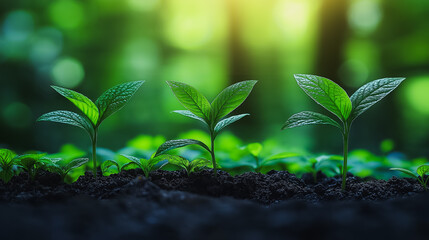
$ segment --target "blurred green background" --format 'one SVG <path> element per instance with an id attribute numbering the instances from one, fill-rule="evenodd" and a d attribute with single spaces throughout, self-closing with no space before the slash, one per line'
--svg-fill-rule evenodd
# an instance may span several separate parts
<path id="1" fill-rule="evenodd" d="M 429 1 L 422 0 L 161 0 L 7 0 L 0 4 L 0 146 L 20 150 L 36 149 L 56 152 L 63 143 L 70 142 L 86 149 L 90 143 L 82 130 L 64 125 L 34 122 L 42 113 L 62 109 L 76 110 L 68 101 L 53 91 L 49 86 L 56 85 L 73 89 L 95 99 L 104 91 L 117 84 L 135 80 L 147 81 L 128 105 L 101 125 L 99 146 L 118 149 L 128 140 L 140 134 L 159 135 L 174 138 L 182 132 L 203 127 L 199 123 L 170 112 L 182 108 L 166 84 L 166 80 L 180 81 L 193 85 L 211 100 L 225 87 L 235 82 L 252 79 L 260 80 L 249 98 L 236 112 L 241 113 L 247 112 L 252 115 L 231 126 L 230 130 L 246 142 L 260 141 L 272 137 L 287 149 L 300 148 L 316 152 L 342 153 L 342 144 L 339 132 L 331 127 L 308 127 L 284 131 L 279 128 L 290 115 L 302 110 L 325 111 L 304 94 L 293 78 L 293 73 L 309 73 L 328 77 L 343 86 L 350 95 L 365 82 L 388 76 L 407 77 L 406 81 L 388 97 L 360 117 L 354 124 L 351 134 L 351 149 L 364 148 L 377 152 L 382 139 L 390 138 L 395 142 L 395 148 L 412 156 L 429 155 Z"/>

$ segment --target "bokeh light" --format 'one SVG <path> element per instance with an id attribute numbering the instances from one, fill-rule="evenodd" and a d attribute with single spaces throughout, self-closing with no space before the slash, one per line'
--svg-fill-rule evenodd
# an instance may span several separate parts
<path id="1" fill-rule="evenodd" d="M 84 13 L 81 1 L 71 0 L 59 0 L 55 1 L 50 5 L 49 12 L 50 17 L 55 24 L 60 27 L 64 29 L 74 29 L 78 27 L 84 23 Z"/>
<path id="2" fill-rule="evenodd" d="M 429 75 L 421 76 L 408 79 L 408 83 L 406 86 L 405 91 L 406 95 L 405 96 L 408 103 L 411 108 L 419 114 L 423 114 L 429 117 L 429 96 L 428 92 L 429 88 Z"/>
<path id="3" fill-rule="evenodd" d="M 349 23 L 352 29 L 358 32 L 363 34 L 367 34 L 372 32 L 376 29 L 382 18 L 382 13 L 381 9 L 377 0 L 353 0 L 349 12 Z"/>
<path id="4" fill-rule="evenodd" d="M 57 85 L 68 88 L 74 88 L 78 86 L 82 81 L 85 75 L 85 73 L 82 64 L 78 60 L 71 58 L 64 58 L 57 61 L 52 69 L 53 82 Z"/>

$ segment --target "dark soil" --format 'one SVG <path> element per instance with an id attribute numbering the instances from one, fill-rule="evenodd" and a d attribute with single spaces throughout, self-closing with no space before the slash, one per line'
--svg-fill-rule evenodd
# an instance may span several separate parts
<path id="1" fill-rule="evenodd" d="M 387 181 L 371 179 L 363 179 L 349 175 L 347 181 L 347 191 L 341 191 L 341 178 L 329 178 L 319 173 L 317 177 L 318 182 L 314 184 L 312 175 L 304 175 L 301 179 L 287 172 L 272 171 L 267 174 L 247 173 L 233 177 L 224 172 L 219 172 L 218 178 L 213 178 L 213 172 L 208 170 L 195 173 L 188 177 L 185 172 L 155 171 L 147 181 L 139 170 L 130 170 L 108 177 L 99 177 L 95 180 L 90 172 L 71 185 L 63 184 L 57 176 L 46 172 L 37 178 L 35 182 L 30 182 L 25 174 L 14 177 L 9 184 L 0 183 L 0 221 L 1 239 L 195 239 L 381 239 L 428 239 L 427 230 L 429 226 L 429 194 L 424 192 L 416 180 L 405 178 L 393 178 Z"/>

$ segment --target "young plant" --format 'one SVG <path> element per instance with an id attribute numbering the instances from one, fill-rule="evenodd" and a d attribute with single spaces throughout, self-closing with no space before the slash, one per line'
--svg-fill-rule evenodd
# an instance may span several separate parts
<path id="1" fill-rule="evenodd" d="M 203 168 L 209 167 L 212 163 L 210 160 L 203 158 L 198 158 L 191 161 L 187 159 L 180 156 L 173 156 L 168 159 L 169 163 L 184 169 L 189 177 L 191 175 L 190 174 Z"/>
<path id="2" fill-rule="evenodd" d="M 114 87 L 106 91 L 97 99 L 95 103 L 85 96 L 75 91 L 55 86 L 52 86 L 53 89 L 72 102 L 75 106 L 81 110 L 81 114 L 68 111 L 56 111 L 45 114 L 40 117 L 37 121 L 49 121 L 72 125 L 82 128 L 89 134 L 92 144 L 93 175 L 96 179 L 97 167 L 96 150 L 98 130 L 101 123 L 108 117 L 122 108 L 141 86 L 144 81 L 136 81 L 122 84 Z"/>
<path id="3" fill-rule="evenodd" d="M 340 156 L 334 155 L 328 156 L 330 155 L 321 155 L 321 156 L 309 158 L 309 161 L 311 165 L 306 169 L 312 174 L 314 182 L 315 183 L 317 183 L 317 174 L 320 170 L 321 171 L 325 173 L 329 172 L 334 175 L 336 174 L 340 174 L 341 165 L 341 161 L 344 159 Z"/>
<path id="4" fill-rule="evenodd" d="M 47 169 L 51 172 L 52 172 L 56 173 L 60 175 L 64 183 L 66 178 L 66 177 L 69 172 L 74 169 L 80 167 L 89 162 L 89 158 L 79 158 L 71 161 L 69 161 L 62 159 L 51 159 L 51 163 L 47 164 Z"/>
<path id="5" fill-rule="evenodd" d="M 251 143 L 246 146 L 246 148 L 250 154 L 254 158 L 255 162 L 254 168 L 255 172 L 261 172 L 262 168 L 275 160 L 284 160 L 290 158 L 297 157 L 301 156 L 301 154 L 289 152 L 284 152 L 276 154 L 266 157 L 265 158 L 260 156 L 263 148 L 261 144 L 259 143 Z"/>
<path id="6" fill-rule="evenodd" d="M 16 154 L 12 151 L 7 149 L 0 149 L 0 178 L 3 182 L 7 183 L 10 181 L 14 174 L 13 170 L 13 166 L 16 162 L 16 157 L 15 159 Z"/>
<path id="7" fill-rule="evenodd" d="M 345 190 L 346 186 L 348 147 L 349 134 L 352 123 L 357 117 L 383 98 L 396 88 L 406 78 L 386 78 L 380 79 L 367 83 L 356 91 L 350 98 L 344 90 L 334 82 L 326 78 L 313 75 L 296 74 L 294 76 L 298 84 L 304 91 L 308 95 L 317 103 L 338 117 L 340 123 L 325 115 L 318 113 L 307 111 L 302 112 L 292 115 L 285 123 L 281 130 L 307 125 L 318 124 L 332 125 L 339 128 L 343 136 L 344 157 L 342 171 L 342 189 Z"/>
<path id="8" fill-rule="evenodd" d="M 210 153 L 214 171 L 214 176 L 217 177 L 217 167 L 215 155 L 215 139 L 219 132 L 227 126 L 250 114 L 244 114 L 236 115 L 225 118 L 224 117 L 230 113 L 243 103 L 250 93 L 257 81 L 253 80 L 248 80 L 231 85 L 218 94 L 216 98 L 211 103 L 199 92 L 194 88 L 186 84 L 178 82 L 166 81 L 179 101 L 188 110 L 179 110 L 174 112 L 203 122 L 208 128 L 211 140 L 211 147 L 209 147 L 201 141 L 190 139 L 171 140 L 166 142 L 159 147 L 155 155 L 156 156 L 161 155 L 170 150 L 182 147 L 189 145 L 196 144 L 201 146 Z"/>
<path id="9" fill-rule="evenodd" d="M 131 162 L 124 164 L 121 168 L 121 170 L 126 169 L 128 169 L 134 166 L 137 167 L 141 168 L 146 178 L 149 178 L 149 174 L 154 171 L 161 168 L 166 164 L 169 162 L 167 162 L 159 165 L 160 162 L 166 159 L 165 155 L 162 155 L 158 156 L 148 159 L 143 159 L 145 158 L 140 159 L 136 157 L 125 155 L 121 155 L 124 157 L 131 161 Z M 118 168 L 119 170 L 119 166 L 117 166 Z"/>
<path id="10" fill-rule="evenodd" d="M 47 153 L 33 153 L 29 154 L 26 154 L 18 156 L 16 158 L 17 165 L 22 168 L 28 173 L 30 180 L 34 181 L 34 180 L 38 173 L 40 169 L 44 168 L 45 166 L 51 162 L 50 158 L 46 157 Z"/>
<path id="11" fill-rule="evenodd" d="M 424 176 L 428 174 L 429 174 L 429 165 L 422 165 L 418 167 L 416 173 L 413 172 L 409 170 L 402 168 L 390 168 L 390 170 L 395 171 L 399 171 L 408 175 L 418 180 L 418 182 L 422 185 L 425 190 L 427 190 L 427 183 L 429 179 L 429 176 Z"/>

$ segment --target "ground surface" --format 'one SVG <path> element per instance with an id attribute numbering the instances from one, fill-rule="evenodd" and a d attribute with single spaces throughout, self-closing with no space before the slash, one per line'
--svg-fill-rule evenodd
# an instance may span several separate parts
<path id="1" fill-rule="evenodd" d="M 327 178 L 319 173 L 317 185 L 313 182 L 313 178 L 309 175 L 299 178 L 286 172 L 271 172 L 266 175 L 248 173 L 233 177 L 221 171 L 217 179 L 213 178 L 211 171 L 198 172 L 189 177 L 183 172 L 158 171 L 152 174 L 150 181 L 143 178 L 139 170 L 132 170 L 108 177 L 100 177 L 94 180 L 90 172 L 71 185 L 62 184 L 55 175 L 43 174 L 31 185 L 24 174 L 14 178 L 8 185 L 0 183 L 0 228 L 2 235 L 1 239 L 197 239 L 393 239 L 429 239 L 429 197 L 415 180 L 393 178 L 387 181 L 355 178 L 349 175 L 347 191 L 340 191 L 341 183 L 339 178 Z"/>

